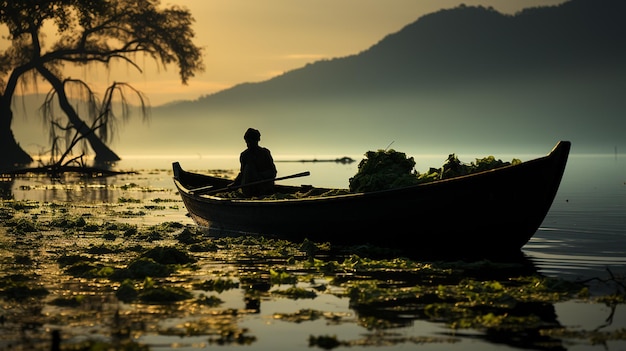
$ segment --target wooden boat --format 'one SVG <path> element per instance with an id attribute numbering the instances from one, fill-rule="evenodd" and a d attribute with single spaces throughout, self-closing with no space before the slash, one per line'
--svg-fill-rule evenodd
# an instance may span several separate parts
<path id="1" fill-rule="evenodd" d="M 221 197 L 217 194 L 203 194 L 193 189 L 217 189 L 225 187 L 233 180 L 184 171 L 178 162 L 173 162 L 174 182 L 190 215 L 198 225 L 209 228 L 216 235 L 248 234 L 302 241 L 306 238 L 312 241 L 344 245 L 370 244 L 390 248 L 398 248 L 410 253 L 440 253 L 454 255 L 519 252 L 535 233 L 549 211 L 558 189 L 566 166 L 571 144 L 567 141 L 559 141 L 548 155 L 521 163 L 459 177 L 388 190 L 291 199 L 241 199 Z M 311 190 L 304 187 L 276 185 L 277 193 L 305 192 Z M 330 189 L 314 189 L 323 192 Z"/>

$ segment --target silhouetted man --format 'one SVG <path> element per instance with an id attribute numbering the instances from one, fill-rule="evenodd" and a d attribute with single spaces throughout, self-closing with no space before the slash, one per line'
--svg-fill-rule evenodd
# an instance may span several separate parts
<path id="1" fill-rule="evenodd" d="M 247 145 L 247 149 L 240 154 L 240 171 L 232 185 L 237 186 L 268 179 L 272 179 L 276 177 L 277 171 L 269 149 L 259 146 L 260 136 L 260 131 L 250 128 L 244 133 L 244 139 Z M 259 184 L 242 187 L 243 193 L 247 196 L 256 196 L 274 193 L 274 180 Z"/>

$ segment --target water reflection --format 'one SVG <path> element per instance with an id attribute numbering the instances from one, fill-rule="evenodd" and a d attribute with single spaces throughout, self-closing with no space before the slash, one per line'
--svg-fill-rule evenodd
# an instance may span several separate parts
<path id="1" fill-rule="evenodd" d="M 42 175 L 19 176 L 5 179 L 0 182 L 0 198 L 4 200 L 51 202 L 71 203 L 78 202 L 90 204 L 99 203 L 117 204 L 123 198 L 131 197 L 135 200 L 147 200 L 155 197 L 155 194 L 170 194 L 173 199 L 174 192 L 171 183 L 171 172 L 164 170 L 162 171 L 142 171 L 135 174 L 124 174 L 109 176 L 94 177 L 68 173 L 56 178 L 52 178 Z"/>
<path id="2" fill-rule="evenodd" d="M 368 329 L 392 330 L 398 328 L 409 327 L 420 320 L 446 324 L 461 329 L 444 333 L 451 337 L 477 339 L 493 344 L 504 344 L 515 347 L 551 350 L 565 350 L 560 340 L 542 336 L 540 329 L 560 327 L 554 305 L 548 302 L 534 301 L 524 301 L 524 297 L 517 301 L 502 301 L 503 297 L 488 296 L 499 292 L 481 289 L 490 282 L 501 282 L 505 284 L 512 278 L 538 275 L 537 270 L 532 261 L 520 256 L 520 261 L 510 260 L 501 263 L 493 262 L 477 262 L 465 264 L 461 274 L 425 274 L 421 272 L 391 271 L 387 270 L 365 274 L 361 273 L 358 278 L 348 276 L 343 278 L 337 277 L 334 281 L 343 284 L 353 284 L 356 279 L 367 281 L 371 280 L 380 282 L 376 288 L 378 292 L 367 292 L 375 295 L 385 289 L 400 291 L 405 290 L 406 294 L 390 295 L 390 299 L 364 298 L 362 290 L 357 294 L 351 294 L 350 307 L 355 311 L 362 326 Z M 494 318 L 493 325 L 478 323 L 485 331 L 480 333 L 468 332 L 464 329 L 479 320 Z M 462 291 L 473 284 L 477 284 L 475 293 L 477 301 L 469 301 L 473 292 Z M 503 316 L 513 323 L 519 323 L 516 327 L 495 321 Z M 488 302 L 490 298 L 495 298 L 493 302 Z"/>
<path id="3" fill-rule="evenodd" d="M 109 177 L 82 177 L 75 175 L 66 174 L 58 178 L 52 178 L 45 176 L 39 176 L 17 177 L 2 182 L 2 199 L 26 200 L 46 202 L 75 202 L 80 201 L 90 203 L 94 203 L 117 202 L 115 195 L 119 192 L 115 186 L 116 180 Z"/>

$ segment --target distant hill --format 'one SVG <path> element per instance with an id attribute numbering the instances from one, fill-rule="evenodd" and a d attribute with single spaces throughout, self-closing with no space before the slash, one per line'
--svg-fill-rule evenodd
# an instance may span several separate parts
<path id="1" fill-rule="evenodd" d="M 602 69 L 610 71 L 615 65 L 623 68 L 626 49 L 624 42 L 626 38 L 626 2 L 618 0 L 574 0 L 555 7 L 530 8 L 515 15 L 504 15 L 490 8 L 463 6 L 426 15 L 395 33 L 389 35 L 367 50 L 352 56 L 316 62 L 261 83 L 243 84 L 202 98 L 195 103 L 204 107 L 222 104 L 282 101 L 288 98 L 301 98 L 375 95 L 411 91 L 446 91 L 451 86 L 475 85 L 476 81 L 489 82 L 515 81 L 533 76 L 555 75 Z"/>

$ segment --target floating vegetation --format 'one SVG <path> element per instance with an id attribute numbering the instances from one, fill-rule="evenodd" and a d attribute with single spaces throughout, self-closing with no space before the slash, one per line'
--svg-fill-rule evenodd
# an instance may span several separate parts
<path id="1" fill-rule="evenodd" d="M 166 208 L 165 206 L 151 205 L 145 205 L 144 208 L 148 210 L 165 210 Z"/>
<path id="2" fill-rule="evenodd" d="M 219 249 L 214 243 L 210 242 L 205 242 L 203 243 L 191 244 L 189 247 L 189 251 L 192 252 L 217 252 Z"/>
<path id="3" fill-rule="evenodd" d="M 155 280 L 148 276 L 146 276 L 141 286 L 137 286 L 133 280 L 129 279 L 125 279 L 117 290 L 116 293 L 116 297 L 122 301 L 127 302 L 138 300 L 145 303 L 156 304 L 169 304 L 193 298 L 193 293 L 180 286 L 168 286 L 158 285 Z"/>
<path id="4" fill-rule="evenodd" d="M 117 280 L 134 279 L 143 279 L 149 277 L 167 277 L 175 271 L 174 267 L 165 264 L 159 263 L 150 258 L 141 257 L 132 261 L 126 268 L 118 269 L 112 274 L 111 279 Z"/>
<path id="5" fill-rule="evenodd" d="M 122 197 L 118 198 L 118 203 L 139 203 L 142 201 L 139 199 L 137 199 L 125 197 Z"/>
<path id="6" fill-rule="evenodd" d="M 135 188 L 139 188 L 140 186 L 138 184 L 134 183 L 127 183 L 121 186 L 120 185 L 120 189 L 125 190 L 133 189 Z"/>
<path id="7" fill-rule="evenodd" d="M 197 260 L 189 255 L 187 252 L 175 247 L 168 247 L 159 246 L 152 248 L 142 254 L 142 257 L 150 258 L 159 263 L 164 264 L 184 264 L 196 262 Z"/>
<path id="8" fill-rule="evenodd" d="M 9 228 L 9 232 L 17 235 L 22 234 L 36 232 L 38 231 L 38 223 L 30 218 L 22 217 L 17 218 L 12 218 L 6 221 L 5 224 Z"/>
<path id="9" fill-rule="evenodd" d="M 17 280 L 18 281 L 11 280 L 3 282 L 0 286 L 0 295 L 9 299 L 18 300 L 24 300 L 32 298 L 37 298 L 41 297 L 46 296 L 50 293 L 48 289 L 44 287 L 40 286 L 36 286 L 29 282 L 25 281 Z"/>
<path id="10" fill-rule="evenodd" d="M 280 270 L 270 269 L 269 273 L 270 275 L 270 280 L 272 284 L 276 285 L 289 284 L 293 284 L 297 283 L 298 279 L 298 277 L 292 274 L 285 270 Z"/>
<path id="11" fill-rule="evenodd" d="M 115 253 L 119 251 L 119 249 L 103 244 L 101 244 L 96 246 L 92 246 L 87 249 L 86 250 L 87 253 L 97 255 L 107 254 L 111 254 Z M 112 240 L 106 236 L 110 233 L 105 233 L 105 235 L 103 235 L 103 239 L 108 240 Z"/>
<path id="12" fill-rule="evenodd" d="M 83 228 L 87 223 L 84 216 L 80 215 L 63 214 L 63 215 L 54 218 L 48 223 L 51 227 L 74 230 L 77 228 Z"/>
<path id="13" fill-rule="evenodd" d="M 65 272 L 70 275 L 75 277 L 86 278 L 108 278 L 113 276 L 116 270 L 112 267 L 104 265 L 99 263 L 85 262 L 78 262 L 73 264 L 66 267 Z"/>
<path id="14" fill-rule="evenodd" d="M 159 231 L 168 233 L 172 233 L 177 231 L 183 228 L 185 226 L 180 223 L 174 222 L 164 222 L 159 224 L 150 226 L 146 229 L 149 231 Z"/>
<path id="15" fill-rule="evenodd" d="M 117 235 L 115 233 L 111 232 L 105 232 L 102 237 L 106 240 L 113 241 L 117 239 Z"/>
<path id="16" fill-rule="evenodd" d="M 181 202 L 183 201 L 179 199 L 171 199 L 155 198 L 150 200 L 151 202 L 160 203 Z"/>
<path id="17" fill-rule="evenodd" d="M 34 201 L 22 201 L 8 200 L 4 200 L 6 201 L 2 201 L 2 204 L 5 209 L 12 209 L 16 211 L 19 211 L 28 212 L 28 210 L 34 209 L 38 208 L 40 204 L 38 202 Z"/>
<path id="18" fill-rule="evenodd" d="M 246 328 L 241 328 L 236 325 L 235 321 L 238 316 L 237 311 L 231 310 L 226 310 L 213 314 L 210 318 L 206 318 L 190 321 L 182 325 L 170 327 L 164 330 L 160 330 L 160 334 L 165 335 L 172 335 L 180 338 L 198 336 L 208 336 L 208 345 L 214 345 L 224 346 L 233 345 L 250 345 L 258 339 L 255 336 L 247 335 L 250 331 Z"/>
<path id="19" fill-rule="evenodd" d="M 85 300 L 85 296 L 83 295 L 73 295 L 75 296 L 67 297 L 58 297 L 49 302 L 52 305 L 63 307 L 75 307 L 80 306 L 83 301 Z"/>
<path id="20" fill-rule="evenodd" d="M 302 309 L 294 313 L 274 313 L 273 318 L 296 323 L 299 323 L 321 319 L 326 319 L 335 322 L 342 319 L 345 315 L 341 315 L 334 313 L 330 313 L 312 309 Z"/>
<path id="21" fill-rule="evenodd" d="M 214 296 L 209 296 L 203 295 L 203 296 L 195 300 L 196 303 L 202 305 L 210 307 L 216 307 L 222 304 L 224 301 L 219 298 L 220 297 Z"/>
<path id="22" fill-rule="evenodd" d="M 517 348 L 541 348 L 548 344 L 563 349 L 564 342 L 597 343 L 626 339 L 623 329 L 589 330 L 562 327 L 555 314 L 555 305 L 567 301 L 582 301 L 612 308 L 623 305 L 626 298 L 623 276 L 609 274 L 609 278 L 593 281 L 612 287 L 610 294 L 596 295 L 586 282 L 575 282 L 541 276 L 528 261 L 495 262 L 487 260 L 467 262 L 435 261 L 418 261 L 374 247 L 341 247 L 306 240 L 300 243 L 261 237 L 213 237 L 194 226 L 168 220 L 157 224 L 138 224 L 117 216 L 118 203 L 112 207 L 74 204 L 32 203 L 25 207 L 13 201 L 3 201 L 0 211 L 3 215 L 0 227 L 0 302 L 2 307 L 0 333 L 15 346 L 21 344 L 21 329 L 48 343 L 50 338 L 46 325 L 73 326 L 82 337 L 87 327 L 97 340 L 74 338 L 72 326 L 63 329 L 63 350 L 107 348 L 148 351 L 150 336 L 177 336 L 181 346 L 188 336 L 202 336 L 208 345 L 251 345 L 258 341 L 255 332 L 238 325 L 250 315 L 298 325 L 318 320 L 328 326 L 350 324 L 363 329 L 355 339 L 312 330 L 302 344 L 324 349 L 436 343 L 457 343 L 465 338 L 461 330 L 466 329 L 473 338 Z M 420 334 L 411 327 L 417 320 L 449 329 L 449 336 Z M 287 312 L 268 309 L 263 305 L 272 300 L 281 302 L 276 305 L 293 307 L 304 303 L 315 308 L 297 307 Z M 317 303 L 320 299 L 333 298 L 346 304 L 346 308 Z M 143 334 L 142 343 L 131 341 L 131 335 Z M 126 202 L 122 211 L 130 210 L 134 203 Z"/>
<path id="23" fill-rule="evenodd" d="M 585 330 L 570 330 L 566 328 L 555 328 L 551 329 L 541 329 L 541 335 L 548 337 L 569 339 L 590 340 L 592 345 L 606 345 L 609 341 L 626 340 L 626 328 L 621 328 L 615 331 Z"/>
<path id="24" fill-rule="evenodd" d="M 150 347 L 130 340 L 117 341 L 113 342 L 108 342 L 97 340 L 87 340 L 78 343 L 72 344 L 64 343 L 63 350 L 72 351 L 81 351 L 88 350 L 92 351 L 101 350 L 132 351 L 150 351 Z"/>
<path id="25" fill-rule="evenodd" d="M 95 259 L 89 256 L 84 255 L 80 254 L 74 254 L 66 255 L 68 254 L 64 254 L 57 258 L 57 263 L 58 263 L 60 267 L 64 267 L 73 265 L 79 263 L 89 262 L 93 262 L 96 260 Z"/>
<path id="26" fill-rule="evenodd" d="M 18 254 L 14 256 L 14 263 L 20 265 L 32 265 L 35 261 L 28 255 L 22 254 Z"/>
<path id="27" fill-rule="evenodd" d="M 204 241 L 206 241 L 205 240 L 202 233 L 195 230 L 191 230 L 190 228 L 184 228 L 181 233 L 177 234 L 174 238 L 180 242 L 182 244 L 187 244 L 187 245 L 200 243 Z"/>
<path id="28" fill-rule="evenodd" d="M 116 215 L 123 218 L 142 217 L 147 215 L 147 212 L 141 210 L 137 211 L 135 211 L 128 209 L 130 210 L 121 211 L 116 213 Z"/>
<path id="29" fill-rule="evenodd" d="M 157 286 L 145 287 L 140 293 L 139 291 L 137 298 L 141 301 L 147 303 L 172 303 L 176 302 L 190 299 L 193 297 L 192 293 L 180 287 Z"/>
<path id="30" fill-rule="evenodd" d="M 210 279 L 203 282 L 198 282 L 193 284 L 194 289 L 202 290 L 207 291 L 214 291 L 219 293 L 223 292 L 227 290 L 239 288 L 239 283 L 235 282 L 231 280 L 217 279 Z"/>
<path id="31" fill-rule="evenodd" d="M 291 287 L 284 290 L 278 290 L 272 291 L 272 295 L 277 295 L 289 297 L 295 299 L 313 299 L 317 296 L 317 292 L 306 289 L 297 287 Z"/>
<path id="32" fill-rule="evenodd" d="M 400 344 L 423 344 L 446 343 L 451 344 L 461 342 L 460 338 L 448 337 L 434 337 L 430 336 L 426 337 L 410 337 L 400 336 L 396 334 L 382 333 L 376 333 L 374 334 L 366 335 L 365 338 L 353 340 L 339 340 L 336 335 L 309 336 L 309 347 L 313 347 L 316 346 L 325 349 L 331 349 L 342 346 L 346 347 L 357 346 L 370 346 L 387 347 Z"/>
<path id="33" fill-rule="evenodd" d="M 309 347 L 317 346 L 323 349 L 332 349 L 340 346 L 343 344 L 337 339 L 336 335 L 329 336 L 325 335 L 323 336 L 309 336 Z M 347 346 L 349 345 L 344 345 Z"/>

